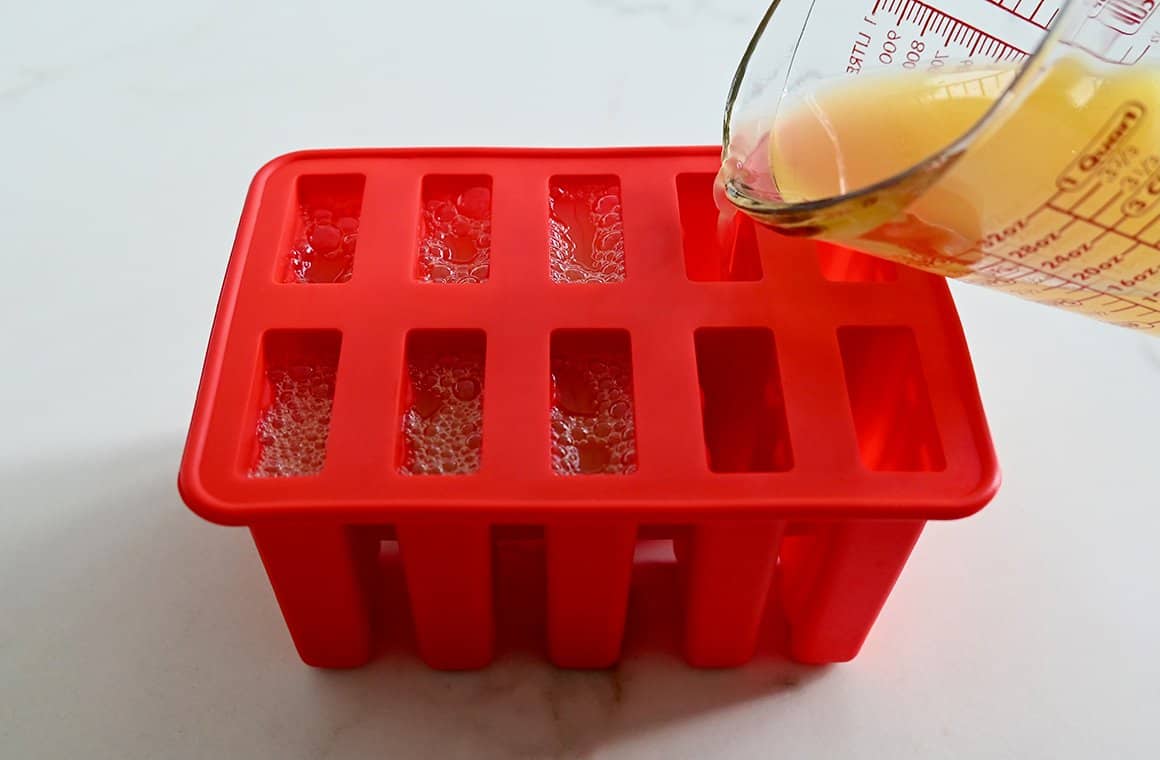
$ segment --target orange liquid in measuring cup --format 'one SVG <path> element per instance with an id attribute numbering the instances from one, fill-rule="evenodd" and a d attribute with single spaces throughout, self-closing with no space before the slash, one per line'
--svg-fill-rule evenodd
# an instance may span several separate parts
<path id="1" fill-rule="evenodd" d="M 950 168 L 891 221 L 844 238 L 854 247 L 948 276 L 963 278 L 1160 335 L 1160 70 L 1143 66 L 1095 68 L 1065 57 L 1043 75 L 1017 111 L 1001 122 L 982 130 Z M 865 75 L 816 89 L 797 103 L 783 103 L 765 147 L 769 169 L 782 196 L 789 202 L 828 198 L 890 178 L 957 141 L 981 118 L 1014 79 L 1014 69 L 995 68 L 947 73 Z M 822 228 L 818 236 L 843 241 L 842 234 Z M 767 220 L 777 227 L 776 211 Z"/>

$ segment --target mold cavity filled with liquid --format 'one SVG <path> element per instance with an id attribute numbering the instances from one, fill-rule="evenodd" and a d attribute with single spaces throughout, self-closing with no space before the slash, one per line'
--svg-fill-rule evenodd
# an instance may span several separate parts
<path id="1" fill-rule="evenodd" d="M 618 180 L 611 176 L 557 177 L 551 181 L 549 200 L 549 229 L 550 275 L 553 282 L 599 284 L 623 281 L 625 277 L 625 247 L 620 188 Z"/>
<path id="2" fill-rule="evenodd" d="M 287 265 L 282 280 L 289 283 L 339 283 L 348 281 L 352 277 L 358 237 L 365 180 L 364 175 L 307 175 L 298 180 L 298 222 Z"/>
<path id="3" fill-rule="evenodd" d="M 256 454 L 249 476 L 258 478 L 306 476 L 318 474 L 324 465 L 341 339 L 338 331 L 273 331 L 267 334 L 264 343 L 264 388 L 256 429 Z"/>
<path id="4" fill-rule="evenodd" d="M 475 473 L 479 468 L 483 441 L 483 398 L 486 339 L 484 332 L 463 330 L 418 330 L 408 336 L 406 352 L 406 391 L 402 419 L 403 438 L 400 465 L 401 473 L 412 475 L 459 475 Z"/>
<path id="5" fill-rule="evenodd" d="M 422 210 L 416 278 L 423 282 L 476 284 L 488 281 L 490 274 L 491 227 L 491 178 L 484 176 L 430 175 L 423 180 Z"/>
<path id="6" fill-rule="evenodd" d="M 628 474 L 637 471 L 637 461 L 630 342 L 627 332 L 617 330 L 567 331 L 554 332 L 551 344 L 551 459 L 554 472 L 559 475 Z"/>

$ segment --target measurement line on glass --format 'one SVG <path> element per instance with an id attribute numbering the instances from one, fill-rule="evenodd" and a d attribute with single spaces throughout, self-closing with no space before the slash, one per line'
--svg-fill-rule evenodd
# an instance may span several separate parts
<path id="1" fill-rule="evenodd" d="M 919 38 L 933 33 L 942 40 L 944 48 L 961 47 L 969 58 L 981 54 L 997 61 L 1017 62 L 1026 58 L 1055 18 L 1062 4 L 1059 0 L 1037 0 L 1037 5 L 1029 13 L 1020 10 L 1023 0 L 1010 4 L 1011 0 L 978 0 L 977 4 L 953 13 L 940 9 L 936 3 L 919 0 L 875 0 L 865 21 L 875 26 L 880 15 L 892 20 L 894 27 L 914 27 Z"/>
<path id="2" fill-rule="evenodd" d="M 1062 298 L 1055 303 L 1059 306 L 1090 309 L 1096 299 L 1104 299 L 1094 305 L 1105 315 L 1117 315 L 1118 320 L 1132 316 L 1140 324 L 1151 326 L 1160 324 L 1160 304 L 1154 306 L 1129 297 L 1099 290 L 1064 272 L 1050 269 L 1004 253 L 972 248 L 959 258 L 976 255 L 972 274 L 988 280 L 993 287 L 1016 288 L 1027 278 L 1038 277 L 1037 286 L 1043 293 L 1059 289 L 1088 294 L 1081 298 Z M 1097 217 L 1113 205 L 1123 194 L 1119 192 L 1092 214 L 1082 214 L 1076 210 L 1100 189 L 1101 182 L 1068 207 L 1058 204 L 1065 193 L 1059 192 L 1024 218 L 1028 223 L 1041 213 L 1052 211 L 1062 215 L 1068 220 L 1050 232 L 1061 234 L 1079 221 L 1099 230 L 1098 234 L 1078 244 L 1094 246 L 1110 234 L 1126 242 L 1126 247 L 1105 259 L 1103 263 L 1121 263 L 1141 247 L 1160 251 L 1160 240 L 1150 241 L 1141 238 L 1144 232 L 1160 221 L 1159 213 L 1135 234 L 1125 232 L 1117 227 L 1129 218 L 1125 215 L 1111 225 L 1098 221 Z M 1139 274 L 1145 281 L 1160 274 L 1151 268 Z M 1135 312 L 1122 317 L 1127 312 Z"/>
<path id="3" fill-rule="evenodd" d="M 1036 20 L 1041 10 L 1044 10 L 1045 0 L 1039 0 L 1030 14 L 1026 15 L 1018 11 L 1026 0 L 1016 0 L 1013 6 L 1008 7 L 1005 3 L 1011 0 L 986 0 L 992 5 L 1007 13 L 1031 24 L 1042 30 L 1047 30 L 1058 14 L 1060 9 L 1057 3 L 1048 4 L 1052 11 L 1050 16 L 1044 23 Z"/>
<path id="4" fill-rule="evenodd" d="M 976 276 L 997 289 L 1015 290 L 1024 278 L 1036 274 L 1049 279 L 1036 284 L 1036 289 L 1042 293 L 1062 288 L 1067 292 L 1078 292 L 1086 294 L 1082 297 L 1058 298 L 1054 304 L 1066 308 L 1076 308 L 1090 312 L 1093 307 L 1100 309 L 1101 315 L 1117 315 L 1117 320 L 1125 322 L 1129 316 L 1135 324 L 1148 327 L 1160 325 L 1160 310 L 1125 297 L 1098 291 L 1084 284 L 1038 268 L 991 254 L 984 254 L 993 261 L 975 270 Z M 1016 266 L 1031 270 L 1013 279 L 1010 275 L 1000 275 L 987 271 L 1001 265 Z M 1057 281 L 1046 287 L 1042 286 L 1053 280 Z"/>

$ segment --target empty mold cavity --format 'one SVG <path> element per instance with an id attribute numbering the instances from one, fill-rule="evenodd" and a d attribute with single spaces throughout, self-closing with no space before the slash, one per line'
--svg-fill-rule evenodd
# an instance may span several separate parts
<path id="1" fill-rule="evenodd" d="M 845 327 L 839 329 L 838 336 L 851 408 L 862 460 L 869 469 L 881 471 L 937 471 L 946 466 L 915 339 L 911 329 L 899 327 Z"/>
<path id="2" fill-rule="evenodd" d="M 719 231 L 719 212 L 713 197 L 714 175 L 706 173 L 677 175 L 678 202 L 687 277 L 691 280 L 701 282 L 726 281 L 756 281 L 763 278 L 753 222 L 742 214 L 735 214 L 726 231 Z"/>
<path id="3" fill-rule="evenodd" d="M 619 179 L 613 176 L 576 176 L 572 177 L 554 177 L 550 184 L 549 206 L 550 248 L 550 276 L 554 283 L 609 283 L 623 281 L 625 277 L 625 248 Z"/>
<path id="4" fill-rule="evenodd" d="M 553 333 L 551 343 L 551 458 L 554 471 L 559 475 L 629 474 L 636 471 L 637 461 L 630 341 L 628 333 L 622 330 L 561 330 Z"/>
<path id="5" fill-rule="evenodd" d="M 416 278 L 423 282 L 474 284 L 486 282 L 490 275 L 491 215 L 492 181 L 488 176 L 432 175 L 424 178 L 422 190 L 422 210 Z"/>
<path id="6" fill-rule="evenodd" d="M 335 380 L 341 344 L 341 333 L 331 330 L 301 331 L 280 330 L 266 333 L 263 347 L 264 362 L 262 391 L 256 428 L 256 453 L 249 476 L 259 478 L 317 475 L 323 468 L 335 389 Z"/>
<path id="7" fill-rule="evenodd" d="M 891 262 L 833 244 L 821 242 L 817 244 L 817 255 L 822 274 L 827 280 L 839 282 L 885 282 L 894 281 L 898 275 L 896 265 Z"/>
<path id="8" fill-rule="evenodd" d="M 402 425 L 403 435 L 399 463 L 401 473 L 412 475 L 459 475 L 475 473 L 479 468 L 482 445 L 483 398 L 486 337 L 481 330 L 416 330 L 408 335 L 406 347 L 406 375 L 403 394 Z"/>
<path id="9" fill-rule="evenodd" d="M 290 283 L 339 283 L 349 281 L 353 272 L 365 183 L 365 176 L 356 174 L 310 175 L 299 177 L 297 185 L 298 221 L 288 263 L 283 275 L 283 281 Z"/>
<path id="10" fill-rule="evenodd" d="M 695 331 L 695 341 L 698 375 L 702 401 L 703 428 L 710 469 L 719 473 L 779 472 L 789 470 L 793 462 L 773 334 L 766 328 L 706 328 Z"/>

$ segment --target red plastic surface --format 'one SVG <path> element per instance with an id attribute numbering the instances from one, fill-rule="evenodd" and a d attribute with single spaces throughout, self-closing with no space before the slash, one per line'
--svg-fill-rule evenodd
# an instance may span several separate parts
<path id="1" fill-rule="evenodd" d="M 696 666 L 736 666 L 751 657 L 766 608 L 785 615 L 792 657 L 815 663 L 849 660 L 857 653 L 927 519 L 963 518 L 985 505 L 998 487 L 998 470 L 957 315 L 943 280 L 810 241 L 792 240 L 739 220 L 731 246 L 718 245 L 711 185 L 720 152 L 714 148 L 600 150 L 370 150 L 305 152 L 276 159 L 259 172 L 248 195 L 216 318 L 178 484 L 188 505 L 210 521 L 250 527 L 301 657 L 317 666 L 356 666 L 372 656 L 370 578 L 384 536 L 398 541 L 419 652 L 435 668 L 472 668 L 488 663 L 494 648 L 493 560 L 495 535 L 514 526 L 532 526 L 546 547 L 547 651 L 559 666 L 603 667 L 619 657 L 637 536 L 675 536 L 683 592 L 685 657 Z M 404 417 L 418 409 L 420 422 L 445 414 L 464 454 L 462 474 L 434 475 Z M 622 254 L 595 283 L 550 267 L 549 249 L 559 224 L 573 224 L 577 244 Z M 294 477 L 276 477 L 276 427 L 305 412 L 317 417 L 310 450 L 293 460 Z M 570 441 L 603 403 L 624 423 L 608 447 L 573 446 L 569 462 L 551 456 L 555 440 Z M 442 391 L 417 368 L 425 356 L 451 350 L 463 366 Z M 463 215 L 443 232 L 449 267 L 424 252 L 444 202 L 459 203 Z M 277 407 L 303 361 L 313 366 L 304 409 Z M 569 384 L 570 363 L 598 354 L 614 378 Z M 587 228 L 583 195 L 618 194 Z M 622 389 L 624 399 L 595 395 L 610 384 Z"/>

